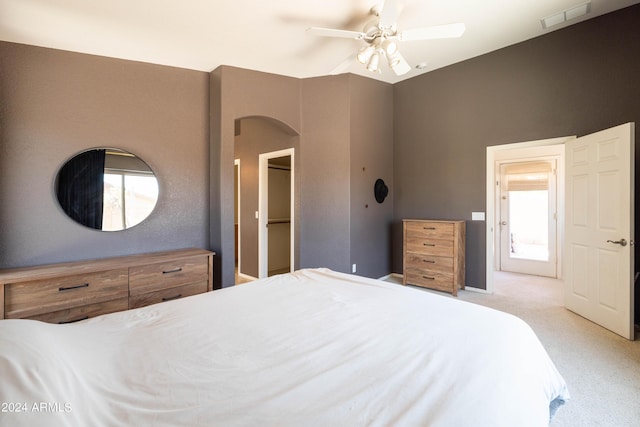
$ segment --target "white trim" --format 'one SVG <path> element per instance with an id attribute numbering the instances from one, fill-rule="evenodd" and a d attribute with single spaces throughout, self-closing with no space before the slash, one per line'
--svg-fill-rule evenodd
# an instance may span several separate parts
<path id="1" fill-rule="evenodd" d="M 523 149 L 532 149 L 533 152 L 535 148 L 563 144 L 570 140 L 575 139 L 576 136 L 561 137 L 534 141 L 523 142 L 493 146 L 486 147 L 486 256 L 486 293 L 494 293 L 494 284 L 493 275 L 495 267 L 495 242 L 494 227 L 496 219 L 495 204 L 495 167 L 496 159 L 504 156 L 506 150 Z M 563 228 L 563 218 L 559 218 L 558 236 L 562 236 Z M 558 204 L 564 201 L 564 192 L 559 190 L 558 195 Z M 563 177 L 558 176 L 558 181 L 563 188 Z M 564 156 L 560 161 L 563 162 Z"/>
<path id="2" fill-rule="evenodd" d="M 234 159 L 234 166 L 237 166 L 237 181 L 238 185 L 236 190 L 237 192 L 237 212 L 236 212 L 238 224 L 238 249 L 237 247 L 238 255 L 238 263 L 237 267 L 239 275 L 241 274 L 241 265 L 242 255 L 241 257 L 242 250 L 241 239 L 242 231 L 241 222 L 242 224 L 241 215 L 242 211 L 241 206 L 241 159 Z"/>
<path id="3" fill-rule="evenodd" d="M 479 293 L 488 294 L 492 293 L 485 289 L 483 289 L 468 285 L 465 285 L 464 291 L 467 291 Z"/>
<path id="4" fill-rule="evenodd" d="M 266 231 L 268 218 L 268 167 L 269 159 L 289 156 L 291 157 L 290 216 L 290 272 L 294 272 L 295 260 L 295 152 L 294 148 L 285 149 L 267 153 L 263 153 L 259 155 L 259 164 L 258 225 L 258 268 L 259 278 L 264 278 L 268 277 L 268 254 L 268 239 Z"/>

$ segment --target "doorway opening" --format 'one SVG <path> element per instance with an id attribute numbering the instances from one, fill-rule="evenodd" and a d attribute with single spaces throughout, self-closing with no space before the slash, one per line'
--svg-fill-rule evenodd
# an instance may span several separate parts
<path id="1" fill-rule="evenodd" d="M 531 267 L 539 267 L 543 262 L 535 259 L 531 252 L 537 251 L 537 257 L 544 258 L 547 250 L 547 268 L 555 270 L 555 274 L 545 274 L 551 277 L 562 277 L 562 256 L 564 225 L 564 143 L 576 137 L 565 137 L 487 147 L 486 210 L 486 293 L 494 293 L 493 279 L 494 271 L 519 271 L 525 274 L 541 274 Z M 510 230 L 511 220 L 509 213 L 509 208 L 515 209 L 518 217 L 518 210 L 533 203 L 532 197 L 543 198 L 546 194 L 546 240 L 537 236 L 542 232 L 531 233 L 533 227 L 523 218 L 516 219 L 515 231 Z M 537 187 L 532 186 L 525 190 L 526 171 L 522 165 L 541 167 L 544 162 L 550 162 L 552 168 L 555 161 L 555 174 L 545 169 L 538 173 Z M 543 180 L 542 175 L 546 175 L 546 180 L 555 181 L 555 197 L 549 193 L 527 194 L 515 194 L 520 191 L 537 191 L 533 188 L 542 188 Z M 512 180 L 514 185 L 511 186 L 501 178 L 501 172 L 514 175 Z M 548 248 L 542 250 L 538 240 L 546 241 Z M 506 259 L 506 264 L 513 263 L 517 266 L 511 270 L 502 263 Z M 531 174 L 531 181 L 535 181 L 536 174 Z M 512 206 L 509 195 L 514 196 Z M 538 229 L 545 229 L 543 225 L 537 225 Z M 503 258 L 503 247 L 507 254 Z M 549 236 L 550 232 L 556 243 Z M 513 237 L 515 244 L 510 243 Z M 544 223 L 544 218 L 538 222 Z M 514 193 L 509 194 L 510 188 Z"/>
<path id="2" fill-rule="evenodd" d="M 261 154 L 259 158 L 259 231 L 258 235 L 259 247 L 259 278 L 294 271 L 294 213 L 295 209 L 294 200 L 295 177 L 294 170 L 294 148 Z"/>
<path id="3" fill-rule="evenodd" d="M 260 277 L 266 277 L 268 273 L 261 275 L 260 267 L 261 233 L 264 229 L 261 221 L 267 219 L 267 211 L 261 214 L 260 209 L 261 198 L 260 178 L 261 156 L 267 152 L 267 157 L 282 157 L 290 154 L 287 149 L 293 150 L 299 145 L 299 134 L 285 123 L 272 118 L 260 116 L 251 116 L 236 119 L 235 125 L 234 158 L 240 160 L 240 169 L 239 184 L 236 190 L 241 192 L 237 208 L 239 269 L 235 279 L 236 284 L 255 280 Z M 298 251 L 299 234 L 295 226 L 299 220 L 293 221 L 294 215 L 291 215 L 291 266 L 293 266 L 294 254 Z M 299 190 L 291 191 L 292 196 L 291 206 L 299 204 Z M 295 163 L 293 154 L 291 154 L 291 176 L 294 177 L 298 170 L 294 170 Z M 277 154 L 278 150 L 284 150 L 281 154 Z M 291 212 L 297 214 L 292 206 Z M 298 255 L 294 256 L 297 263 Z M 292 177 L 292 189 L 294 184 Z"/>

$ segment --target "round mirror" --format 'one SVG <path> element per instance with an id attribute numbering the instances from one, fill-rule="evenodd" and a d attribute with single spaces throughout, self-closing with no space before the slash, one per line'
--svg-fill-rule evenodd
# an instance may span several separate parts
<path id="1" fill-rule="evenodd" d="M 56 178 L 55 189 L 58 201 L 66 214 L 81 225 L 102 231 L 119 231 L 135 226 L 148 217 L 154 209 L 158 199 L 158 184 L 155 175 L 146 163 L 134 155 L 123 150 L 107 148 L 99 148 L 82 152 L 72 158 L 62 166 Z"/>

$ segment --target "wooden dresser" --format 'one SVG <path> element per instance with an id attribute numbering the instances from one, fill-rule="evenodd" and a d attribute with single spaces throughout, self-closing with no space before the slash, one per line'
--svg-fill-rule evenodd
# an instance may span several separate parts
<path id="1" fill-rule="evenodd" d="M 464 289 L 465 285 L 465 221 L 413 220 L 403 220 L 403 285 L 409 284 L 437 290 L 450 292 L 456 297 L 458 288 Z"/>
<path id="2" fill-rule="evenodd" d="M 53 323 L 69 323 L 108 313 L 130 309 L 201 293 L 212 290 L 213 252 L 199 249 L 183 249 L 169 251 L 93 260 L 0 270 L 0 308 L 3 318 L 27 318 Z"/>

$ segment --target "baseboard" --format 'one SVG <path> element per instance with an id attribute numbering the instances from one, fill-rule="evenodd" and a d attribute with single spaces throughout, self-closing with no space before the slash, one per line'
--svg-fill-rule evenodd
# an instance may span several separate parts
<path id="1" fill-rule="evenodd" d="M 403 277 L 403 275 L 398 273 L 391 273 L 387 275 L 379 278 L 378 280 L 383 280 L 383 281 L 387 280 L 391 278 L 398 278 L 402 279 Z"/>
<path id="2" fill-rule="evenodd" d="M 238 273 L 238 277 L 241 278 L 252 281 L 258 280 L 258 278 L 242 273 Z"/>
<path id="3" fill-rule="evenodd" d="M 465 285 L 465 291 L 477 292 L 478 293 L 491 294 L 485 289 L 483 289 L 467 285 Z"/>

